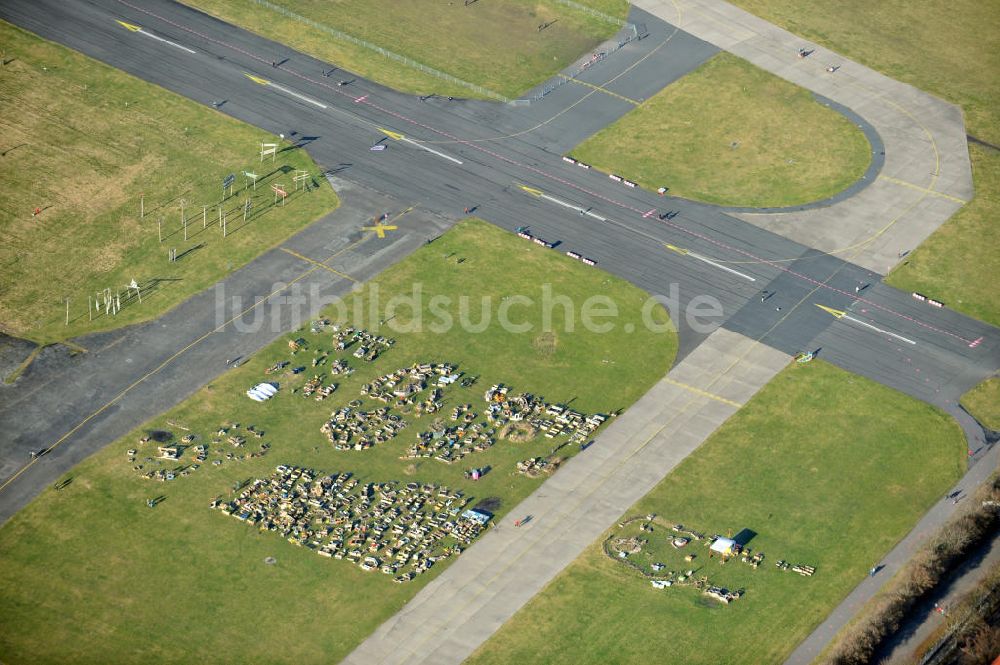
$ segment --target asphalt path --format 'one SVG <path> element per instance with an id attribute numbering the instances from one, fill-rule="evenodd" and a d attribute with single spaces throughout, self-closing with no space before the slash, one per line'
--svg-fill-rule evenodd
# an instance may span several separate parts
<path id="1" fill-rule="evenodd" d="M 813 350 L 838 365 L 953 411 L 961 393 L 1000 367 L 1000 330 L 944 309 L 936 309 L 880 283 L 877 274 L 736 219 L 715 208 L 634 189 L 562 159 L 566 144 L 547 140 L 564 134 L 576 141 L 595 128 L 595 117 L 606 124 L 629 110 L 630 104 L 597 88 L 569 82 L 529 108 L 433 97 L 423 102 L 340 71 L 324 76 L 333 67 L 176 3 L 158 0 L 137 4 L 115 0 L 64 3 L 53 0 L 6 0 L 0 7 L 0 17 L 204 104 L 219 103 L 220 111 L 285 137 L 308 150 L 322 167 L 344 181 L 387 196 L 399 207 L 414 205 L 432 218 L 454 220 L 466 209 L 510 231 L 525 226 L 563 251 L 575 251 L 663 299 L 680 330 L 681 360 L 720 324 L 787 353 Z M 50 410 L 45 432 L 19 416 L 20 399 L 3 406 L 15 445 L 1 448 L 0 484 L 22 465 L 25 440 L 42 449 L 77 426 L 81 414 L 93 412 L 164 356 L 171 357 L 197 331 L 182 323 L 142 350 L 137 370 L 116 372 L 117 379 L 92 390 L 60 390 L 60 409 Z M 632 95 L 665 84 L 700 64 L 714 49 L 660 21 L 651 20 L 651 36 L 589 69 L 591 81 L 607 81 Z M 107 421 L 126 403 L 132 405 L 130 424 L 170 407 L 178 400 L 142 401 L 134 394 L 100 415 Z M 14 492 L 0 493 L 0 507 L 6 507 Z M 208 374 L 190 382 L 191 390 L 209 380 Z M 143 27 L 141 32 L 130 31 L 116 21 Z M 380 153 L 369 149 L 379 142 L 388 147 Z M 260 277 L 274 277 L 262 263 Z M 70 439 L 95 426 L 92 420 Z"/>
<path id="2" fill-rule="evenodd" d="M 947 578 L 933 597 L 924 599 L 894 638 L 881 652 L 887 665 L 910 665 L 921 662 L 924 649 L 928 646 L 928 640 L 945 624 L 954 619 L 953 609 L 983 583 L 985 578 L 1000 562 L 1000 536 L 980 546 L 956 571 Z M 939 606 L 944 612 L 936 611 Z M 938 633 L 939 640 L 944 636 Z"/>

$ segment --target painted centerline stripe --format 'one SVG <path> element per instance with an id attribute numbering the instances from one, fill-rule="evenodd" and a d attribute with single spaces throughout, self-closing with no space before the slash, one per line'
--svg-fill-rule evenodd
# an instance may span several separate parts
<path id="1" fill-rule="evenodd" d="M 316 106 L 322 109 L 327 109 L 328 106 L 316 100 L 264 78 L 250 74 L 245 72 L 244 75 L 254 82 L 266 87 L 270 86 L 288 95 Z"/>
<path id="2" fill-rule="evenodd" d="M 716 262 L 706 257 L 686 249 L 680 248 L 670 244 L 664 243 L 666 248 L 679 254 L 690 257 L 727 272 L 740 277 L 749 281 L 756 281 L 756 278 Z"/>
<path id="3" fill-rule="evenodd" d="M 673 379 L 669 377 L 665 377 L 662 379 L 666 382 L 699 395 L 728 405 L 738 409 L 743 407 L 743 405 L 735 401 L 725 398 L 721 396 L 682 382 Z"/>
<path id="4" fill-rule="evenodd" d="M 317 267 L 328 271 L 336 275 L 356 283 L 360 281 L 347 274 L 337 270 L 329 266 L 325 263 L 312 259 L 286 247 L 280 247 L 281 250 L 291 255 Z"/>
<path id="5" fill-rule="evenodd" d="M 559 76 L 565 80 L 584 86 L 624 101 L 638 107 L 641 103 L 641 101 L 624 96 L 599 85 L 594 84 L 560 73 Z"/>
<path id="6" fill-rule="evenodd" d="M 957 197 L 925 187 L 883 174 L 879 174 L 878 178 L 892 183 L 910 188 L 933 196 L 942 198 L 956 202 L 960 204 L 967 204 L 967 200 Z"/>
<path id="7" fill-rule="evenodd" d="M 843 320 L 850 321 L 875 331 L 895 338 L 912 345 L 916 345 L 916 342 L 912 340 L 897 334 L 877 327 L 868 323 L 845 314 L 842 318 Z"/>
<path id="8" fill-rule="evenodd" d="M 851 316 L 844 310 L 839 310 L 816 303 L 813 303 L 818 307 L 838 319 L 849 321 L 882 334 L 887 335 L 909 344 L 916 345 L 916 342 L 900 335 L 877 327 L 869 323 Z"/>
<path id="9" fill-rule="evenodd" d="M 405 137 L 404 136 L 401 140 L 417 147 L 430 153 L 450 161 L 457 164 L 462 165 L 462 161 L 456 158 L 431 148 L 418 142 Z"/>
<path id="10" fill-rule="evenodd" d="M 402 141 L 460 165 L 464 163 L 462 161 L 444 153 L 440 152 L 407 137 L 401 133 L 379 127 L 378 130 L 389 138 L 398 141 Z"/>
<path id="11" fill-rule="evenodd" d="M 316 100 L 296 92 L 278 84 L 272 82 L 271 86 L 291 96 L 316 106 L 323 109 L 327 109 L 328 106 Z"/>
<path id="12" fill-rule="evenodd" d="M 116 20 L 121 26 L 132 32 L 139 33 L 156 40 L 182 50 L 190 54 L 196 54 L 196 51 L 175 42 L 169 40 L 147 31 L 140 26 L 128 23 L 120 20 Z"/>
<path id="13" fill-rule="evenodd" d="M 588 209 L 583 208 L 577 205 L 546 194 L 540 190 L 523 185 L 519 185 L 520 189 L 531 195 L 548 201 L 569 209 L 573 210 L 581 215 L 585 215 L 603 222 L 608 222 L 607 218 L 601 216 Z"/>
<path id="14" fill-rule="evenodd" d="M 190 54 L 196 54 L 196 51 L 172 41 L 166 39 L 144 30 L 139 31 L 145 35 L 161 42 L 177 48 L 182 50 Z"/>

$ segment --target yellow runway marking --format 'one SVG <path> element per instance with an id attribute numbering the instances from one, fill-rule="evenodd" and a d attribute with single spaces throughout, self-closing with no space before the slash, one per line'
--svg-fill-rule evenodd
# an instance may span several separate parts
<path id="1" fill-rule="evenodd" d="M 377 129 L 388 137 L 398 141 L 406 137 L 402 133 L 396 132 L 384 129 L 385 128 L 378 127 Z"/>
<path id="2" fill-rule="evenodd" d="M 377 222 L 374 226 L 369 226 L 361 227 L 365 230 L 374 231 L 378 238 L 383 239 L 386 237 L 386 231 L 398 230 L 398 227 L 394 225 L 386 225 L 381 222 Z"/>
<path id="3" fill-rule="evenodd" d="M 842 310 L 838 310 L 830 307 L 814 303 L 817 307 L 825 311 L 830 314 L 836 318 L 842 318 L 845 316 L 846 312 Z"/>
<path id="4" fill-rule="evenodd" d="M 639 105 L 641 102 L 627 97 L 611 91 L 603 87 L 573 78 L 563 74 L 559 74 L 560 77 L 569 81 L 592 89 L 622 100 L 634 105 Z"/>
<path id="5" fill-rule="evenodd" d="M 293 284 L 300 281 L 320 268 L 319 264 L 315 265 L 290 281 L 284 286 L 275 290 L 223 323 L 207 332 L 173 354 L 156 367 L 137 379 L 102 406 L 86 417 L 54 443 L 44 449 L 49 453 L 67 440 L 89 422 L 122 399 L 126 394 L 152 376 L 156 374 L 182 355 L 212 335 L 223 330 L 226 326 L 241 318 L 267 301 L 272 297 L 287 289 Z M 23 473 L 44 456 L 32 459 L 14 474 L 0 485 L 0 493 Z M 365 236 L 339 250 L 326 259 L 326 262 L 352 249 L 370 236 Z"/>
<path id="6" fill-rule="evenodd" d="M 943 198 L 964 204 L 969 202 L 966 200 L 927 188 L 899 179 L 884 175 L 879 175 L 878 178 L 890 182 L 938 197 Z"/>
<path id="7" fill-rule="evenodd" d="M 743 405 L 739 403 L 682 382 L 674 380 L 668 376 L 663 379 L 671 384 L 699 395 L 740 409 Z"/>
<path id="8" fill-rule="evenodd" d="M 243 73 L 246 77 L 254 82 L 265 86 L 270 84 L 270 81 L 261 77 L 256 76 L 248 73 Z"/>
<path id="9" fill-rule="evenodd" d="M 281 250 L 293 256 L 316 266 L 316 267 L 324 269 L 334 274 L 349 280 L 358 284 L 359 280 L 345 273 L 339 271 L 323 263 L 305 256 L 293 250 L 283 247 L 282 246 Z"/>

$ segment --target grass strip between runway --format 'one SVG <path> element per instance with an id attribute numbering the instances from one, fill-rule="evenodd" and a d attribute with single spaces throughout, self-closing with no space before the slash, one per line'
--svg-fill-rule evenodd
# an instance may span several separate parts
<path id="1" fill-rule="evenodd" d="M 743 206 L 789 206 L 824 199 L 848 187 L 863 175 L 871 159 L 871 148 L 861 131 L 844 116 L 818 103 L 807 91 L 730 54 L 721 53 L 576 147 L 572 156 L 652 190 L 667 186 L 670 195 L 717 204 Z"/>
<path id="2" fill-rule="evenodd" d="M 332 350 L 332 331 L 313 334 L 309 328 L 285 335 L 237 369 L 221 376 L 181 405 L 156 418 L 72 469 L 65 489 L 48 488 L 0 530 L 0 650 L 6 663 L 130 663 L 337 662 L 447 566 L 442 562 L 409 584 L 394 584 L 390 575 L 364 571 L 347 561 L 327 559 L 208 507 L 214 496 L 228 496 L 236 482 L 269 476 L 278 464 L 312 467 L 325 473 L 352 472 L 362 483 L 391 481 L 445 484 L 489 503 L 501 517 L 544 481 L 514 473 L 517 460 L 546 455 L 560 440 L 541 435 L 520 444 L 499 437 L 494 446 L 449 465 L 429 458 L 400 459 L 437 416 L 451 427 L 450 410 L 466 402 L 481 414 L 486 406 L 483 395 L 495 382 L 510 385 L 511 394 L 530 392 L 586 413 L 610 412 L 627 407 L 664 375 L 676 352 L 676 333 L 647 329 L 641 312 L 649 296 L 631 284 L 474 219 L 458 226 L 389 269 L 345 301 L 346 316 L 397 341 L 372 364 Z M 467 376 L 481 376 L 475 386 L 446 388 L 444 409 L 431 416 L 402 412 L 409 425 L 394 439 L 366 450 L 335 451 L 320 429 L 334 410 L 361 396 L 359 386 L 393 370 L 424 362 L 455 362 Z M 208 444 L 208 460 L 190 474 L 160 483 L 139 474 L 178 465 L 144 460 L 156 454 L 156 443 L 137 444 L 140 435 L 153 430 L 198 436 L 192 444 Z M 340 386 L 322 403 L 293 392 L 315 373 L 327 374 L 333 358 L 345 358 L 356 373 L 326 377 Z M 599 293 L 617 304 L 618 316 L 601 319 L 614 329 L 601 333 L 585 328 L 580 320 L 586 300 Z M 209 442 L 221 425 L 237 422 L 265 432 L 241 448 Z M 531 331 L 509 332 L 496 322 L 501 304 L 519 295 L 534 299 L 534 306 L 521 301 L 509 311 L 511 322 L 531 325 Z M 259 381 L 276 381 L 282 386 L 276 397 L 263 404 L 249 400 L 244 392 Z M 465 296 L 465 317 L 479 327 L 483 297 L 490 297 L 494 315 L 480 333 L 459 324 Z M 239 461 L 222 456 L 256 451 L 260 441 L 272 445 L 265 457 Z M 551 332 L 545 332 L 544 284 L 552 290 Z M 444 297 L 456 325 L 436 328 Z M 412 323 L 419 310 L 424 324 L 420 332 L 395 332 L 392 328 Z M 464 470 L 488 466 L 493 468 L 477 482 L 462 477 Z M 657 304 L 647 315 L 659 325 L 668 322 L 666 311 Z M 416 288 L 423 297 L 415 311 L 402 303 Z M 281 360 L 294 363 L 280 372 L 266 374 L 264 369 Z M 292 355 L 287 341 L 304 338 L 306 348 Z M 573 443 L 558 452 L 562 458 L 584 453 Z M 311 362 L 322 349 L 332 356 L 314 368 Z M 575 323 L 570 326 L 563 295 L 572 303 Z M 145 501 L 160 494 L 167 498 L 151 510 Z M 128 462 L 126 450 L 140 448 L 136 462 Z M 383 405 L 366 399 L 364 410 Z M 377 297 L 383 306 L 369 313 Z M 300 363 L 306 371 L 290 373 Z"/>
<path id="3" fill-rule="evenodd" d="M 271 4 L 324 26 L 362 40 L 469 83 L 511 99 L 546 80 L 618 31 L 618 26 L 555 0 L 483 0 L 465 4 L 464 0 L 431 3 L 420 0 L 268 0 Z M 378 83 L 407 93 L 489 99 L 488 95 L 389 58 L 372 49 L 352 43 L 263 4 L 238 0 L 184 0 L 186 4 Z M 623 4 L 604 2 L 595 3 L 597 9 L 618 8 L 624 18 Z M 285 56 L 279 52 L 262 56 L 282 60 Z"/>
<path id="4" fill-rule="evenodd" d="M 472 665 L 519 662 L 574 663 L 623 662 L 752 663 L 781 662 L 907 531 L 964 471 L 965 443 L 958 425 L 944 413 L 909 397 L 818 360 L 806 365 L 793 364 L 778 375 L 622 518 L 655 514 L 667 524 L 680 524 L 706 534 L 735 535 L 744 528 L 755 532 L 748 546 L 767 555 L 758 570 L 734 559 L 722 566 L 698 540 L 678 552 L 666 543 L 679 534 L 661 525 L 639 535 L 664 552 L 668 571 L 692 569 L 731 590 L 745 589 L 745 595 L 726 606 L 687 586 L 655 590 L 647 579 L 602 552 L 603 536 L 488 640 L 468 662 Z M 817 572 L 810 578 L 776 568 L 778 559 L 814 566 Z M 683 562 L 684 554 L 695 554 L 693 562 Z"/>

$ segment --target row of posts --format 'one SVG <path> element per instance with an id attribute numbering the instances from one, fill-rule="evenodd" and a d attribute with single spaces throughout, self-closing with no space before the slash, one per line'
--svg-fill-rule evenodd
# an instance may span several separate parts
<path id="1" fill-rule="evenodd" d="M 118 291 L 113 298 L 109 287 L 94 297 L 88 296 L 88 320 L 93 320 L 95 309 L 97 314 L 116 315 L 121 307 L 121 297 Z M 222 230 L 223 239 L 227 237 L 227 214 L 221 204 L 217 206 L 219 226 Z M 307 171 L 296 171 L 293 175 L 296 191 L 301 185 L 304 189 L 309 176 Z M 186 200 L 182 198 L 180 202 L 181 219 L 183 228 L 184 240 L 188 241 L 188 220 L 185 213 Z M 275 205 L 280 195 L 282 207 L 288 195 L 282 184 L 276 184 L 272 186 L 275 196 Z M 244 202 L 242 208 L 242 220 L 246 222 L 253 208 L 252 198 L 248 197 Z M 261 159 L 265 156 L 265 151 L 273 157 L 277 145 L 263 144 Z M 69 326 L 70 316 L 70 297 L 65 299 L 65 325 Z M 257 174 L 244 171 L 243 175 L 252 181 L 253 190 L 256 192 Z M 168 261 L 172 263 L 177 261 L 178 256 L 176 248 L 168 250 Z M 144 192 L 140 192 L 140 219 L 145 218 Z M 163 243 L 162 228 L 163 218 L 159 216 L 157 223 L 159 243 Z M 207 213 L 208 205 L 202 205 L 203 230 L 207 228 Z M 232 196 L 232 176 L 224 182 L 223 195 L 227 184 Z M 141 304 L 141 292 L 134 280 L 130 288 L 135 288 L 138 299 Z"/>
<path id="2" fill-rule="evenodd" d="M 94 296 L 88 296 L 88 320 L 92 321 L 95 311 L 99 316 L 102 312 L 107 315 L 117 315 L 121 308 L 121 294 L 118 290 L 112 297 L 110 288 L 107 288 L 99 292 Z M 132 284 L 127 287 L 126 294 L 126 298 L 130 289 L 134 289 L 139 302 L 141 304 L 141 289 L 133 279 Z M 69 326 L 70 308 L 70 298 L 65 298 L 65 324 Z"/>
<path id="3" fill-rule="evenodd" d="M 188 219 L 185 214 L 186 201 L 181 198 L 180 205 L 184 240 L 188 241 Z M 274 193 L 274 202 L 276 205 L 280 196 L 282 207 L 288 195 L 280 183 L 272 186 Z M 227 215 L 221 204 L 217 208 L 219 216 L 219 224 L 223 231 L 223 238 L 227 237 Z M 296 184 L 296 191 L 300 186 L 305 187 L 305 181 L 311 176 L 306 172 L 294 174 L 293 179 Z M 243 203 L 243 222 L 246 222 L 253 208 L 252 198 L 248 197 Z M 162 230 L 162 217 L 157 219 L 159 243 L 163 243 Z M 203 205 L 203 229 L 207 228 L 207 205 Z M 140 202 L 141 218 L 144 217 L 144 195 L 140 195 Z M 256 184 L 254 179 L 254 189 Z"/>

